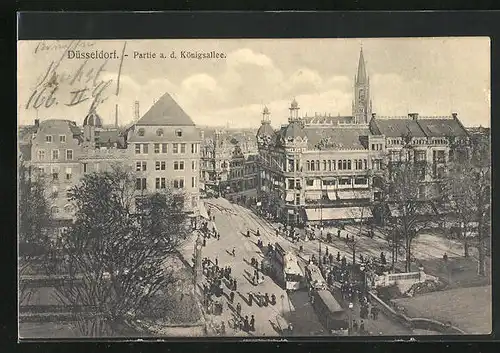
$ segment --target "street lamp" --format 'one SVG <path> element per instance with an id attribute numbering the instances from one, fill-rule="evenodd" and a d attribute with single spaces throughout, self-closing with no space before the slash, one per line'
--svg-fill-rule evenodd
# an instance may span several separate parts
<path id="1" fill-rule="evenodd" d="M 353 317 L 354 305 L 351 301 L 348 306 L 349 312 L 348 310 L 349 318 L 349 334 L 353 333 L 352 332 L 353 324 Z"/>

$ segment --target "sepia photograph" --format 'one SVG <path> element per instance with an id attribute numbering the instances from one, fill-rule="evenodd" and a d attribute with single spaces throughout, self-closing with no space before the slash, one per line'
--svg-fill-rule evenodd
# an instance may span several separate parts
<path id="1" fill-rule="evenodd" d="M 17 44 L 18 198 L 18 339 L 180 338 L 231 337 L 242 339 L 313 337 L 484 335 L 492 332 L 491 239 L 490 39 L 486 37 L 405 38 L 191 39 L 122 40 L 19 40 Z"/>

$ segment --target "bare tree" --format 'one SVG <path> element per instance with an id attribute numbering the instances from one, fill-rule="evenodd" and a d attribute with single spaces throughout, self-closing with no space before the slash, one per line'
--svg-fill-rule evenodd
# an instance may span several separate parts
<path id="1" fill-rule="evenodd" d="M 411 144 L 412 138 L 410 134 L 402 135 L 403 143 L 403 148 L 390 157 L 386 170 L 387 174 L 385 180 L 385 198 L 384 202 L 387 208 L 391 210 L 393 214 L 389 217 L 393 234 L 392 243 L 397 244 L 402 243 L 405 250 L 405 269 L 407 272 L 411 271 L 411 264 L 412 258 L 411 249 L 413 241 L 418 235 L 422 229 L 426 228 L 428 224 L 428 218 L 426 218 L 426 210 L 429 206 L 425 193 L 422 188 L 426 175 L 431 169 L 426 161 L 417 161 Z"/>
<path id="2" fill-rule="evenodd" d="M 19 254 L 18 272 L 20 277 L 30 273 L 37 264 L 39 259 L 44 256 L 47 249 L 47 245 L 50 244 L 51 216 L 50 207 L 46 192 L 47 187 L 46 182 L 42 175 L 32 170 L 32 166 L 26 165 L 24 161 L 20 161 L 18 168 L 19 206 L 19 232 L 18 236 Z M 32 291 L 26 281 L 20 280 L 18 290 L 20 304 L 27 301 L 32 294 Z"/>
<path id="3" fill-rule="evenodd" d="M 85 175 L 80 184 L 71 189 L 70 198 L 76 205 L 75 222 L 63 236 L 51 259 L 61 264 L 68 276 L 55 288 L 59 302 L 72 309 L 77 326 L 83 335 L 93 337 L 114 335 L 127 326 L 128 320 L 139 316 L 153 304 L 154 298 L 167 291 L 169 285 L 173 282 L 172 273 L 166 270 L 164 263 L 167 256 L 175 250 L 179 238 L 185 230 L 183 208 L 184 200 L 167 188 L 164 192 L 138 196 L 135 189 L 135 177 L 131 172 L 115 166 L 112 171 Z M 76 309 L 84 307 L 84 311 Z"/>
<path id="4" fill-rule="evenodd" d="M 474 228 L 478 229 L 475 243 L 477 246 L 479 258 L 479 266 L 478 271 L 480 275 L 485 275 L 485 263 L 486 243 L 490 240 L 491 210 L 491 166 L 490 157 L 489 140 L 483 139 L 472 140 L 471 151 L 467 159 L 456 159 L 449 170 L 447 192 L 448 204 L 449 208 L 460 224 L 460 239 L 464 245 L 464 256 L 469 257 L 469 247 L 473 241 L 469 235 Z M 472 226 L 475 222 L 476 226 Z"/>

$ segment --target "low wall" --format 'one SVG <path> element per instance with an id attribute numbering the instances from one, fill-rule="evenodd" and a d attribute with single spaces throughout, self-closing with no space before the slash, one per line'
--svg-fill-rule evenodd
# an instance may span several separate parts
<path id="1" fill-rule="evenodd" d="M 466 332 L 456 327 L 449 324 L 445 324 L 436 320 L 425 318 L 411 318 L 402 313 L 396 312 L 393 308 L 383 301 L 377 296 L 372 292 L 368 292 L 371 298 L 373 303 L 379 307 L 383 313 L 390 318 L 399 322 L 406 327 L 413 329 L 418 329 L 434 331 L 440 332 L 444 334 L 467 334 Z"/>

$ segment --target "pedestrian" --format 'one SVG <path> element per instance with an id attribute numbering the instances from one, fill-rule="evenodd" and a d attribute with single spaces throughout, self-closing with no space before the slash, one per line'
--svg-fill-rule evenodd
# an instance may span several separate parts
<path id="1" fill-rule="evenodd" d="M 337 231 L 337 237 L 340 238 L 341 236 L 341 232 L 339 228 Z"/>
<path id="2" fill-rule="evenodd" d="M 259 228 L 256 233 L 256 234 L 259 238 L 260 234 Z"/>
<path id="3" fill-rule="evenodd" d="M 327 246 L 326 248 L 326 252 L 325 253 L 327 257 L 329 254 L 329 250 Z"/>
<path id="4" fill-rule="evenodd" d="M 349 234 L 346 234 L 346 244 L 349 240 Z"/>
<path id="5" fill-rule="evenodd" d="M 226 331 L 225 325 L 224 321 L 222 321 L 221 326 L 221 334 L 224 335 L 225 335 Z"/>
<path id="6" fill-rule="evenodd" d="M 362 334 L 365 330 L 365 325 L 364 320 L 361 320 L 360 327 L 360 331 Z"/>
<path id="7" fill-rule="evenodd" d="M 206 238 L 203 238 L 203 247 L 206 247 Z"/>
<path id="8" fill-rule="evenodd" d="M 377 320 L 378 316 L 378 308 L 374 306 L 373 308 L 372 306 L 371 312 L 373 320 Z"/>
<path id="9" fill-rule="evenodd" d="M 238 290 L 237 289 L 237 283 L 236 279 L 234 279 L 233 288 L 234 286 L 234 291 Z"/>
<path id="10" fill-rule="evenodd" d="M 276 229 L 276 236 L 279 236 L 279 231 L 280 230 Z"/>
<path id="11" fill-rule="evenodd" d="M 337 254 L 337 258 L 336 258 L 339 263 L 341 260 L 341 255 L 339 251 Z"/>
<path id="12" fill-rule="evenodd" d="M 357 332 L 358 328 L 358 324 L 356 320 L 353 320 L 353 325 L 352 323 L 353 329 L 354 330 L 352 331 Z"/>
<path id="13" fill-rule="evenodd" d="M 236 308 L 237 314 L 240 315 L 241 315 L 241 305 L 238 301 Z"/>
<path id="14" fill-rule="evenodd" d="M 220 234 L 221 233 L 217 232 L 217 240 L 220 240 Z"/>
<path id="15" fill-rule="evenodd" d="M 252 306 L 253 300 L 253 298 L 252 293 L 249 293 L 249 306 Z"/>
<path id="16" fill-rule="evenodd" d="M 444 262 L 447 262 L 448 258 L 448 257 L 447 253 L 444 253 L 443 258 Z"/>
<path id="17" fill-rule="evenodd" d="M 218 265 L 218 259 L 216 256 L 215 261 L 216 268 Z"/>
<path id="18" fill-rule="evenodd" d="M 271 295 L 271 304 L 274 305 L 276 304 L 276 297 L 274 293 Z"/>
<path id="19" fill-rule="evenodd" d="M 245 332 L 249 331 L 249 323 L 248 316 L 245 316 L 244 321 L 244 331 L 247 331 Z"/>
<path id="20" fill-rule="evenodd" d="M 254 315 L 251 315 L 250 323 L 250 327 L 251 331 L 255 331 L 255 320 Z"/>
<path id="21" fill-rule="evenodd" d="M 232 290 L 230 293 L 230 302 L 233 303 L 235 294 L 234 293 Z"/>
<path id="22" fill-rule="evenodd" d="M 247 237 L 250 237 L 250 230 L 247 230 Z"/>
<path id="23" fill-rule="evenodd" d="M 232 256 L 235 257 L 235 249 L 233 246 L 232 252 Z"/>

